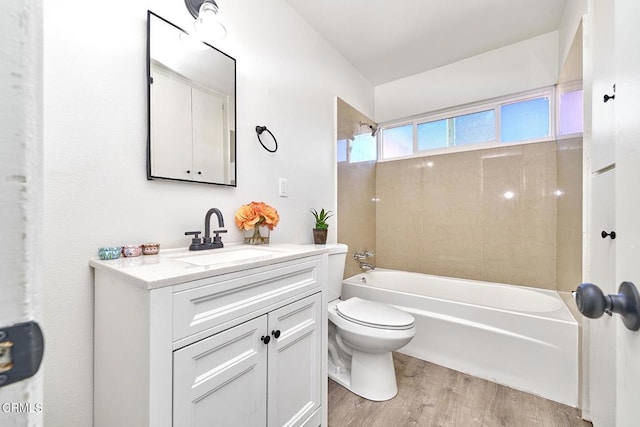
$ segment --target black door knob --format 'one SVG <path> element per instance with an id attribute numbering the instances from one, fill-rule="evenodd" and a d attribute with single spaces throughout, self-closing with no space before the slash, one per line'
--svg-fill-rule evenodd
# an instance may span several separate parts
<path id="1" fill-rule="evenodd" d="M 268 344 L 270 341 L 271 337 L 267 335 L 268 336 L 262 336 L 261 339 L 264 344 Z"/>
<path id="2" fill-rule="evenodd" d="M 590 283 L 584 283 L 578 286 L 576 293 L 576 301 L 579 311 L 585 316 L 591 318 L 600 318 L 604 312 L 608 314 L 617 313 L 621 315 L 624 324 L 629 330 L 637 331 L 640 327 L 640 296 L 635 286 L 632 282 L 622 282 L 619 288 L 618 294 L 604 295 L 598 286 Z"/>
<path id="3" fill-rule="evenodd" d="M 599 287 L 594 284 L 588 283 L 583 283 L 577 287 L 575 298 L 576 298 L 576 303 L 580 312 L 586 317 L 591 318 L 599 318 L 607 309 L 608 303 L 603 293 Z"/>
<path id="4" fill-rule="evenodd" d="M 616 232 L 614 231 L 609 232 L 611 233 L 607 233 L 607 232 L 603 230 L 601 233 L 601 236 L 603 239 L 609 236 L 613 241 L 616 237 Z"/>
<path id="5" fill-rule="evenodd" d="M 274 337 L 274 338 L 278 339 L 280 337 L 281 333 L 281 331 L 279 330 L 275 330 L 271 333 Z"/>

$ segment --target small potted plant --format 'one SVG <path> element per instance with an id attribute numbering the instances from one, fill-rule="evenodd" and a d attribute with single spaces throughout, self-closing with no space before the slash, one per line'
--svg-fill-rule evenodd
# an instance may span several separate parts
<path id="1" fill-rule="evenodd" d="M 328 228 L 327 219 L 334 215 L 332 215 L 331 211 L 326 211 L 322 208 L 320 212 L 314 209 L 310 210 L 313 215 L 316 221 L 314 231 L 313 229 L 314 243 L 317 244 L 326 244 Z"/>

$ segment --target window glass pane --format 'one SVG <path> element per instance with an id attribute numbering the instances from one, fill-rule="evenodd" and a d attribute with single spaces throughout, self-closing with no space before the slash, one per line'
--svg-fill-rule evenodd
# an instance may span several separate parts
<path id="1" fill-rule="evenodd" d="M 376 143 L 376 138 L 368 134 L 363 134 L 359 135 L 356 135 L 351 143 L 350 161 L 351 163 L 376 160 L 377 156 Z"/>
<path id="2" fill-rule="evenodd" d="M 543 138 L 549 136 L 549 97 L 533 99 L 501 106 L 501 142 L 511 142 Z"/>
<path id="3" fill-rule="evenodd" d="M 448 119 L 439 120 L 439 121 L 417 124 L 417 136 L 418 150 L 426 150 L 440 148 L 448 146 Z"/>
<path id="4" fill-rule="evenodd" d="M 403 126 L 392 128 L 384 129 L 382 134 L 383 148 L 383 157 L 387 159 L 397 157 L 413 155 L 413 124 Z"/>
<path id="5" fill-rule="evenodd" d="M 583 90 L 576 90 L 578 91 L 565 92 L 560 94 L 559 111 L 559 127 L 558 131 L 560 135 L 564 135 L 583 132 Z"/>
<path id="6" fill-rule="evenodd" d="M 347 141 L 346 139 L 342 139 L 337 141 L 337 162 L 343 162 L 347 161 Z"/>
<path id="7" fill-rule="evenodd" d="M 454 126 L 454 144 L 455 146 L 495 141 L 495 110 L 490 110 L 481 112 L 460 116 L 453 118 Z"/>

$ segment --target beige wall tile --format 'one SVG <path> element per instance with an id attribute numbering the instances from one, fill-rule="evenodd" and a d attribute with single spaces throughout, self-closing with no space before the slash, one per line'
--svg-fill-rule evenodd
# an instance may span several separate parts
<path id="1" fill-rule="evenodd" d="M 558 290 L 568 292 L 574 290 L 582 281 L 582 208 L 583 198 L 582 167 L 583 161 L 582 138 L 558 141 L 557 156 L 558 170 L 557 185 L 559 192 L 557 196 L 558 211 L 557 220 L 557 282 Z"/>
<path id="2" fill-rule="evenodd" d="M 350 247 L 345 268 L 344 277 L 349 277 L 360 272 L 358 264 L 352 257 L 353 251 L 372 250 L 376 247 L 376 162 L 364 162 L 362 163 L 338 163 L 338 197 L 336 217 L 338 242 L 345 243 Z M 370 132 L 361 123 L 375 124 L 376 123 L 342 100 L 338 98 L 337 106 L 338 124 L 338 139 L 345 139 L 360 132 Z"/>
<path id="3" fill-rule="evenodd" d="M 349 244 L 351 250 L 376 249 L 375 263 L 378 267 L 550 289 L 572 290 L 581 275 L 582 199 L 582 140 L 578 139 L 558 142 L 507 146 L 500 148 L 378 163 L 374 165 L 339 165 L 338 240 Z M 360 271 L 356 262 L 348 259 L 345 275 L 350 276 Z"/>
<path id="4" fill-rule="evenodd" d="M 349 254 L 345 268 L 345 277 L 349 277 L 360 272 L 357 264 L 350 255 L 355 251 L 361 251 L 365 249 L 373 250 L 376 245 L 376 205 L 374 201 L 375 197 L 375 174 L 376 164 L 372 162 L 367 163 L 339 164 L 338 169 L 338 179 L 337 228 L 338 241 L 349 245 Z"/>

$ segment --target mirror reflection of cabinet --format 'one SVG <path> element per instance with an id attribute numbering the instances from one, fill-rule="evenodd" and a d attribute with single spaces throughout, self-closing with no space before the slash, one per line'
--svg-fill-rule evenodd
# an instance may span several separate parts
<path id="1" fill-rule="evenodd" d="M 235 98 L 235 60 L 222 52 L 193 38 L 171 23 L 148 11 L 149 122 L 147 179 L 166 179 L 236 186 Z"/>
<path id="2" fill-rule="evenodd" d="M 198 87 L 176 74 L 153 65 L 152 118 L 152 137 L 155 149 L 151 153 L 151 167 L 155 174 L 167 178 L 212 182 L 230 182 L 230 155 L 229 144 L 225 143 L 225 137 L 228 133 L 227 124 L 227 102 L 224 95 L 216 93 L 206 88 Z"/>

